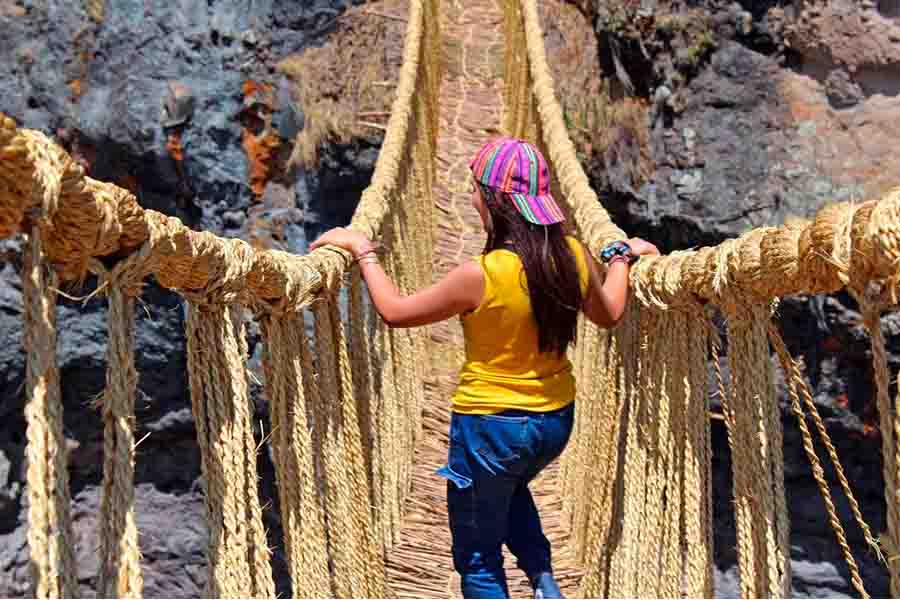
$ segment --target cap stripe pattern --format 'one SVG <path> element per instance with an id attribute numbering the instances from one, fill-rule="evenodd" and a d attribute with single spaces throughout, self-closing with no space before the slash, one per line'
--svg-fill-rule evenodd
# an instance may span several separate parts
<path id="1" fill-rule="evenodd" d="M 541 225 L 550 225 L 564 221 L 565 217 L 550 193 L 550 177 L 548 165 L 544 157 L 537 148 L 525 141 L 511 138 L 497 138 L 484 145 L 478 152 L 470 165 L 474 177 L 479 183 L 509 196 L 519 213 L 529 222 Z"/>

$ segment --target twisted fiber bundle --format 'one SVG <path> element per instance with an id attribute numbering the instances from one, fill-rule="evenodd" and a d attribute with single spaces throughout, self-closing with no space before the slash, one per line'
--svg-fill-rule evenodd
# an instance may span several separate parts
<path id="1" fill-rule="evenodd" d="M 28 356 L 26 378 L 26 404 L 25 409 L 27 445 L 26 449 L 28 497 L 29 503 L 27 536 L 33 572 L 36 583 L 35 596 L 41 598 L 73 597 L 78 594 L 75 571 L 65 439 L 63 432 L 62 405 L 56 359 L 56 278 L 46 272 L 43 264 L 42 239 L 39 228 L 35 228 L 27 238 L 22 277 L 25 318 L 23 345 Z"/>
<path id="2" fill-rule="evenodd" d="M 201 452 L 204 486 L 210 533 L 208 594 L 217 597 L 274 595 L 274 586 L 268 560 L 269 552 L 261 519 L 256 476 L 256 445 L 253 438 L 244 365 L 243 327 L 233 307 L 201 306 L 191 303 L 187 321 L 189 370 L 192 404 Z"/>
<path id="3" fill-rule="evenodd" d="M 605 596 L 672 597 L 686 595 L 702 596 L 712 591 L 712 531 L 709 513 L 709 441 L 706 402 L 705 373 L 707 326 L 702 312 L 697 306 L 691 311 L 642 311 L 639 320 L 638 348 L 625 342 L 619 350 L 623 356 L 641 356 L 634 371 L 624 370 L 620 383 L 631 402 L 620 415 L 608 414 L 599 428 L 615 444 L 617 426 L 623 430 L 625 438 L 620 461 L 625 464 L 612 495 L 584 499 L 591 507 L 584 576 L 580 593 L 586 597 Z M 605 448 L 596 459 L 614 463 Z M 618 524 L 619 530 L 610 529 L 609 519 Z M 627 323 L 617 336 L 627 335 Z"/>
<path id="4" fill-rule="evenodd" d="M 390 333 L 394 350 L 394 369 L 398 395 L 394 426 L 399 443 L 396 456 L 397 466 L 397 496 L 401 499 L 405 498 L 410 481 L 410 461 L 412 450 L 412 422 L 416 419 L 410 414 L 415 408 L 416 402 L 413 397 L 413 376 L 411 367 L 412 361 L 400 358 L 412 356 L 410 341 L 410 328 L 397 329 L 392 328 Z M 389 237 L 392 249 L 387 258 L 387 269 L 401 294 L 406 294 L 410 289 L 408 240 L 410 235 L 406 228 L 407 221 L 402 217 L 402 201 L 391 212 Z M 398 511 L 394 516 L 399 528 L 402 517 L 402 500 L 396 504 Z M 400 197 L 406 197 L 405 189 Z"/>
<path id="5" fill-rule="evenodd" d="M 574 430 L 567 450 L 563 457 L 560 477 L 564 485 L 564 518 L 570 522 L 570 529 L 573 533 L 570 543 L 574 546 L 576 557 L 583 562 L 586 537 L 585 533 L 588 515 L 586 503 L 578 501 L 586 495 L 588 489 L 594 489 L 594 479 L 603 475 L 593 468 L 584 468 L 585 465 L 604 465 L 608 463 L 593 462 L 593 454 L 604 441 L 602 432 L 598 431 L 595 425 L 600 419 L 600 414 L 606 407 L 603 403 L 606 397 L 596 397 L 598 379 L 604 379 L 599 390 L 607 392 L 605 364 L 599 363 L 606 357 L 600 355 L 600 342 L 597 328 L 581 315 L 574 365 L 577 375 L 576 417 Z"/>
<path id="6" fill-rule="evenodd" d="M 367 495 L 361 501 L 368 518 L 367 544 L 369 551 L 369 564 L 375 578 L 370 584 L 374 594 L 385 594 L 385 575 L 383 567 L 386 551 L 379 510 L 379 497 L 376 487 L 380 485 L 376 463 L 379 459 L 377 422 L 383 416 L 373 409 L 375 396 L 373 355 L 375 351 L 374 337 L 369 333 L 369 315 L 363 302 L 361 272 L 357 269 L 352 272 L 348 312 L 351 328 L 350 344 L 352 365 L 353 395 L 356 403 L 362 454 L 362 475 Z"/>
<path id="7" fill-rule="evenodd" d="M 571 525 L 574 516 L 573 512 L 576 504 L 572 501 L 573 491 L 579 485 L 572 475 L 572 467 L 578 464 L 578 455 L 582 448 L 580 437 L 580 433 L 583 417 L 579 410 L 575 415 L 572 435 L 565 451 L 560 458 L 559 478 L 562 483 L 563 494 L 562 519 Z M 576 344 L 568 348 L 567 355 L 573 366 L 573 370 L 576 381 L 576 407 L 581 407 L 585 395 L 585 386 L 581 384 L 582 374 L 587 367 L 584 356 L 585 352 L 584 335 L 586 324 L 586 319 L 583 314 L 579 314 L 576 326 Z M 577 536 L 574 532 L 569 542 L 577 547 L 578 543 Z"/>
<path id="8" fill-rule="evenodd" d="M 340 316 L 335 314 L 336 305 L 331 301 L 314 303 L 317 379 L 320 390 L 315 416 L 320 438 L 325 489 L 325 501 L 329 544 L 329 553 L 332 559 L 333 583 L 336 597 L 360 597 L 365 595 L 365 571 L 363 565 L 365 549 L 360 547 L 360 542 L 352 518 L 351 508 L 352 490 L 350 486 L 350 473 L 352 456 L 348 456 L 346 438 L 348 424 L 344 422 L 340 392 L 337 351 L 332 320 Z"/>
<path id="9" fill-rule="evenodd" d="M 574 500 L 584 507 L 582 521 L 573 523 L 573 527 L 582 528 L 580 551 L 585 571 L 581 581 L 580 595 L 584 597 L 597 597 L 605 595 L 609 576 L 609 566 L 610 532 L 614 522 L 613 503 L 618 491 L 621 454 L 619 424 L 624 416 L 625 402 L 625 371 L 618 361 L 617 336 L 607 336 L 598 349 L 599 360 L 597 365 L 605 375 L 598 383 L 600 391 L 594 397 L 590 431 L 594 431 L 589 448 L 590 454 L 575 472 L 577 477 L 579 473 L 588 470 L 594 472 L 593 485 L 584 489 L 581 496 Z"/>
<path id="10" fill-rule="evenodd" d="M 358 554 L 354 556 L 355 567 L 362 575 L 362 591 L 368 597 L 382 597 L 384 593 L 384 565 L 380 558 L 381 553 L 376 549 L 369 502 L 369 493 L 366 464 L 362 448 L 362 437 L 354 390 L 352 369 L 348 352 L 346 331 L 338 308 L 336 293 L 329 298 L 334 343 L 337 348 L 338 367 L 340 379 L 340 400 L 342 412 L 341 416 L 345 430 L 344 442 L 350 467 L 348 481 L 351 491 L 350 504 L 353 526 L 357 536 Z M 357 362 L 356 368 L 361 369 L 365 367 Z"/>
<path id="11" fill-rule="evenodd" d="M 614 523 L 610 536 L 610 540 L 633 539 L 627 535 L 638 531 L 644 497 L 633 490 L 635 485 L 641 485 L 641 479 L 646 470 L 646 451 L 638 434 L 638 410 L 641 401 L 642 387 L 647 383 L 647 372 L 644 362 L 638 360 L 642 348 L 647 348 L 647 322 L 638 317 L 636 304 L 632 303 L 626 318 L 616 331 L 617 344 L 622 362 L 620 379 L 623 408 L 623 413 L 618 425 L 620 442 L 616 452 L 620 453 L 615 496 L 612 508 Z M 607 590 L 603 595 L 616 597 L 635 595 L 637 576 L 635 572 L 637 557 L 638 545 L 632 543 L 614 544 L 603 550 L 610 555 L 602 560 L 608 561 Z M 625 493 L 628 489 L 634 493 Z"/>
<path id="12" fill-rule="evenodd" d="M 42 214 L 42 223 L 54 218 L 59 207 L 60 175 L 69 159 L 63 150 L 38 131 L 18 130 L 12 120 L 0 113 L 0 182 L 0 236 L 7 237 L 19 232 L 22 220 L 28 218 L 35 210 Z M 44 247 L 44 257 L 49 255 L 48 247 Z M 50 240 L 44 240 L 46 246 Z"/>
<path id="13" fill-rule="evenodd" d="M 329 570 L 324 508 L 315 473 L 315 455 L 307 410 L 307 382 L 314 374 L 302 313 L 283 313 L 276 318 L 266 315 L 261 321 L 266 343 L 264 362 L 266 377 L 266 393 L 270 404 L 272 449 L 277 479 L 285 549 L 290 572 L 292 596 L 306 598 L 324 598 L 332 596 Z"/>
<path id="14" fill-rule="evenodd" d="M 662 589 L 661 570 L 665 561 L 665 538 L 669 524 L 663 521 L 663 512 L 670 499 L 666 493 L 669 463 L 672 459 L 672 449 L 669 431 L 672 399 L 667 381 L 670 375 L 671 364 L 663 358 L 662 345 L 653 342 L 659 339 L 673 339 L 672 320 L 662 319 L 657 312 L 646 312 L 640 316 L 647 326 L 643 343 L 647 345 L 641 356 L 641 388 L 635 418 L 637 425 L 635 432 L 638 437 L 633 443 L 644 453 L 645 471 L 636 472 L 637 480 L 626 479 L 624 494 L 644 498 L 635 522 L 637 529 L 623 532 L 623 538 L 634 543 L 638 553 L 632 566 L 638 587 L 633 592 L 640 597 L 666 595 Z"/>
<path id="15" fill-rule="evenodd" d="M 98 275 L 98 289 L 107 289 L 109 296 L 106 388 L 104 392 L 102 411 L 104 426 L 104 439 L 103 492 L 101 500 L 101 518 L 99 590 L 104 597 L 140 598 L 142 594 L 143 580 L 140 568 L 140 554 L 134 514 L 134 457 L 135 445 L 133 428 L 135 395 L 138 376 L 134 366 L 134 298 L 138 291 L 141 277 L 139 264 L 146 258 L 147 253 L 137 253 L 121 263 L 110 274 L 99 262 L 94 261 L 90 269 Z M 133 279 L 122 275 L 136 270 L 139 274 Z"/>
<path id="16" fill-rule="evenodd" d="M 742 595 L 746 597 L 784 597 L 789 591 L 789 548 L 787 542 L 787 515 L 784 499 L 780 413 L 774 391 L 774 382 L 767 338 L 769 307 L 760 304 L 747 305 L 731 302 L 724 307 L 728 317 L 729 339 L 728 357 L 732 376 L 733 393 L 730 399 L 730 419 L 729 436 L 733 437 L 733 457 L 734 501 L 738 526 L 738 551 Z"/>
<path id="17" fill-rule="evenodd" d="M 697 306 L 695 309 L 684 314 L 683 326 L 687 329 L 683 335 L 688 345 L 683 349 L 688 361 L 688 369 L 685 375 L 685 429 L 683 494 L 684 498 L 684 527 L 686 551 L 685 564 L 685 596 L 711 598 L 713 594 L 713 522 L 711 459 L 712 455 L 709 411 L 708 368 L 707 363 L 710 341 L 709 334 L 711 326 L 708 314 Z"/>
<path id="18" fill-rule="evenodd" d="M 403 378 L 403 358 L 407 356 L 402 344 L 402 331 L 386 327 L 385 335 L 386 339 L 385 346 L 388 358 L 385 368 L 391 381 L 390 395 L 383 400 L 387 411 L 387 438 L 388 448 L 386 453 L 389 458 L 388 492 L 390 499 L 391 547 L 396 541 L 396 536 L 400 529 L 402 516 L 404 480 L 405 434 L 403 416 L 406 410 L 408 382 Z M 397 266 L 398 262 L 396 254 L 392 251 L 387 258 L 386 271 L 393 280 L 397 281 Z M 388 239 L 394 240 L 393 226 L 389 227 Z"/>
<path id="19" fill-rule="evenodd" d="M 824 423 L 815 405 L 809 385 L 802 375 L 802 366 L 799 361 L 791 361 L 796 386 L 810 415 L 813 419 L 820 439 L 828 454 L 838 480 L 847 499 L 855 520 L 860 528 L 870 549 L 882 563 L 885 559 L 880 548 L 878 541 L 865 521 L 857 501 L 848 481 L 836 450 L 831 440 Z M 785 346 L 780 334 L 773 324 L 770 328 L 770 339 L 777 352 L 779 346 Z M 777 340 L 773 340 L 773 336 L 777 336 Z"/>
<path id="20" fill-rule="evenodd" d="M 249 353 L 242 309 L 232 308 L 229 313 L 232 336 L 237 339 L 237 352 L 228 357 L 232 363 L 240 366 L 231 369 L 232 376 L 237 378 L 239 389 L 242 383 L 246 400 L 243 400 L 240 393 L 233 396 L 235 411 L 235 421 L 242 431 L 243 445 L 237 468 L 244 472 L 244 499 L 248 528 L 248 561 L 257 594 L 274 595 L 274 582 L 269 561 L 270 551 L 262 517 L 262 508 L 260 504 L 258 490 L 257 456 L 258 448 L 253 433 L 253 412 L 247 389 L 245 366 Z"/>
<path id="21" fill-rule="evenodd" d="M 140 598 L 142 594 L 143 581 L 140 566 L 140 553 L 134 515 L 134 491 L 133 486 L 135 445 L 133 427 L 137 373 L 134 367 L 134 300 L 140 293 L 142 281 L 151 267 L 153 245 L 159 242 L 158 235 L 151 235 L 140 250 L 118 263 L 110 273 L 99 261 L 91 259 L 89 269 L 98 276 L 98 291 L 107 291 L 109 295 L 109 340 L 107 352 L 107 384 L 104 394 L 103 410 L 104 432 L 104 474 L 101 507 L 100 569 L 98 586 L 103 596 Z"/>
<path id="22" fill-rule="evenodd" d="M 393 388 L 392 377 L 393 365 L 387 358 L 389 347 L 387 327 L 373 309 L 371 313 L 371 329 L 373 337 L 373 386 L 375 393 L 373 400 L 373 410 L 378 412 L 380 418 L 376 420 L 373 428 L 376 440 L 374 456 L 377 461 L 373 468 L 376 485 L 374 491 L 375 500 L 376 520 L 380 525 L 383 546 L 387 549 L 393 545 L 393 529 L 391 503 L 394 497 L 390 492 L 390 460 L 391 456 L 389 430 L 390 417 L 388 399 L 393 397 L 392 392 Z"/>
<path id="23" fill-rule="evenodd" d="M 877 403 L 880 420 L 887 515 L 887 529 L 883 539 L 888 561 L 888 566 L 891 578 L 891 592 L 894 597 L 900 596 L 900 449 L 897 444 L 900 439 L 900 417 L 897 406 L 892 407 L 889 391 L 890 379 L 883 336 L 881 329 L 880 317 L 884 304 L 867 295 L 860 298 L 864 324 L 869 331 L 871 338 Z M 893 281 L 888 293 L 894 294 Z"/>
<path id="24" fill-rule="evenodd" d="M 380 527 L 378 512 L 373 508 L 377 506 L 375 490 L 376 480 L 377 425 L 378 415 L 373 409 L 375 393 L 374 384 L 374 368 L 372 357 L 374 350 L 374 340 L 368 331 L 369 316 L 363 297 L 363 284 L 360 269 L 354 269 L 351 273 L 351 279 L 349 297 L 349 319 L 351 327 L 350 345 L 354 364 L 353 373 L 353 393 L 357 406 L 364 464 L 366 468 L 367 483 L 374 530 L 378 531 Z M 376 546 L 382 554 L 384 550 L 383 540 L 379 534 Z"/>
<path id="25" fill-rule="evenodd" d="M 769 338 L 780 360 L 791 401 L 792 410 L 797 418 L 799 427 L 803 438 L 803 446 L 812 467 L 814 477 L 824 500 L 830 523 L 846 560 L 851 577 L 851 582 L 863 598 L 869 598 L 862 581 L 857 564 L 848 545 L 844 529 L 837 515 L 830 490 L 824 476 L 824 471 L 814 448 L 812 436 L 806 423 L 806 416 L 800 402 L 799 388 L 803 390 L 804 396 L 811 395 L 797 361 L 791 358 L 780 334 L 772 323 L 769 329 Z"/>
<path id="26" fill-rule="evenodd" d="M 29 195 L 38 217 L 26 239 L 22 278 L 25 313 L 24 348 L 27 354 L 26 393 L 27 478 L 29 501 L 29 518 L 28 541 L 36 584 L 35 596 L 40 597 L 70 597 L 77 594 L 72 526 L 70 514 L 70 495 L 67 468 L 66 444 L 63 429 L 62 403 L 56 359 L 56 275 L 45 271 L 43 223 L 51 219 L 58 206 L 59 180 L 56 176 L 62 157 L 47 146 L 26 144 L 34 169 Z M 3 123 L 4 138 L 10 139 L 8 123 Z"/>

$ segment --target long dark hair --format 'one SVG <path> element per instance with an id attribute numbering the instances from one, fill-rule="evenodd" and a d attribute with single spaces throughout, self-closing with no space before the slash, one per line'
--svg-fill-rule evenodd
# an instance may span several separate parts
<path id="1" fill-rule="evenodd" d="M 562 223 L 546 226 L 529 223 L 516 209 L 512 200 L 504 193 L 477 183 L 493 225 L 489 228 L 484 254 L 500 248 L 510 250 L 517 254 L 523 265 L 525 279 L 523 283 L 528 291 L 532 310 L 538 327 L 539 352 L 565 353 L 570 343 L 575 342 L 577 317 L 584 303 L 577 262 L 566 239 L 566 233 Z"/>

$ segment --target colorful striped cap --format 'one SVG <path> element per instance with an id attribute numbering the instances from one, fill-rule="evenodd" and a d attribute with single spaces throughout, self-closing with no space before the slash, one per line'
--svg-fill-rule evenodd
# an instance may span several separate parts
<path id="1" fill-rule="evenodd" d="M 508 194 L 513 201 L 517 209 L 528 222 L 541 225 L 550 225 L 564 221 L 565 217 L 550 192 L 550 177 L 548 165 L 540 151 L 528 142 L 503 136 L 489 142 L 480 149 L 470 165 L 475 180 L 481 184 L 494 190 Z"/>

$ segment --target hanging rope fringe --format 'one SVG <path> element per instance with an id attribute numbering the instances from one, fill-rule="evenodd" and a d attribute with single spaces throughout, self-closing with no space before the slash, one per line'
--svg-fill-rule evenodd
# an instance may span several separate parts
<path id="1" fill-rule="evenodd" d="M 861 578 L 858 567 L 847 541 L 843 526 L 837 516 L 831 493 L 824 475 L 824 471 L 814 448 L 812 436 L 806 422 L 806 415 L 800 401 L 801 393 L 807 403 L 807 407 L 816 418 L 817 425 L 822 422 L 812 401 L 811 393 L 803 376 L 799 363 L 791 358 L 784 342 L 774 325 L 770 324 L 769 331 L 769 338 L 780 360 L 791 401 L 792 410 L 796 416 L 803 440 L 804 449 L 812 466 L 813 474 L 825 502 L 831 526 L 834 531 L 847 563 L 853 585 L 863 598 L 869 598 Z M 855 498 L 846 485 L 846 480 L 839 462 L 832 456 L 833 461 L 855 514 L 872 548 L 880 557 L 880 549 L 872 536 L 859 511 Z M 830 447 L 830 452 L 835 451 L 823 428 L 818 431 L 823 437 L 823 441 Z"/>
<path id="2" fill-rule="evenodd" d="M 134 459 L 135 441 L 133 429 L 135 395 L 137 380 L 133 354 L 134 298 L 121 285 L 113 283 L 109 292 L 109 334 L 107 354 L 107 384 L 103 400 L 102 414 L 104 425 L 104 441 L 103 492 L 101 500 L 101 515 L 99 592 L 103 597 L 138 598 L 142 596 L 143 580 L 140 567 L 140 554 L 134 514 Z"/>
<path id="3" fill-rule="evenodd" d="M 900 448 L 897 443 L 900 438 L 900 415 L 892 404 L 889 393 L 890 378 L 880 318 L 885 305 L 885 301 L 873 299 L 869 294 L 858 294 L 861 304 L 863 320 L 871 336 L 873 363 L 877 404 L 880 420 L 887 515 L 887 529 L 882 538 L 891 579 L 891 593 L 894 598 L 900 596 Z"/>
<path id="4" fill-rule="evenodd" d="M 310 403 L 307 389 L 314 384 L 309 381 L 314 375 L 313 363 L 306 336 L 302 313 L 286 313 L 274 318 L 265 318 L 262 322 L 267 345 L 264 361 L 266 376 L 266 391 L 270 405 L 273 458 L 277 477 L 284 539 L 293 597 L 324 598 L 333 597 L 329 569 L 324 506 L 315 464 L 316 451 L 310 430 Z"/>
<path id="5" fill-rule="evenodd" d="M 24 348 L 28 356 L 26 378 L 26 404 L 25 409 L 27 446 L 26 450 L 29 505 L 29 520 L 28 541 L 36 584 L 35 595 L 40 598 L 71 597 L 78 593 L 75 569 L 74 542 L 70 512 L 71 503 L 68 478 L 66 441 L 63 431 L 63 409 L 56 359 L 56 304 L 58 281 L 55 273 L 48 271 L 45 265 L 45 227 L 58 210 L 60 191 L 60 172 L 64 163 L 62 151 L 52 145 L 30 143 L 34 134 L 26 134 L 24 143 L 17 146 L 20 156 L 28 155 L 35 168 L 34 176 L 20 181 L 32 186 L 21 193 L 36 205 L 35 218 L 25 244 L 22 280 L 25 315 Z M 9 138 L 9 122 L 3 122 L 3 137 Z"/>
<path id="6" fill-rule="evenodd" d="M 243 326 L 235 308 L 193 305 L 189 307 L 187 323 L 189 379 L 194 417 L 200 446 L 205 496 L 210 530 L 208 595 L 219 597 L 274 596 L 274 584 L 268 559 L 269 551 L 263 526 L 257 488 L 256 443 L 253 437 L 244 361 L 246 352 Z"/>
<path id="7" fill-rule="evenodd" d="M 775 394 L 773 369 L 769 354 L 767 331 L 770 310 L 768 306 L 731 303 L 725 307 L 728 320 L 729 348 L 728 353 L 732 392 L 728 400 L 732 457 L 733 493 L 738 531 L 738 554 L 742 595 L 746 597 L 763 597 L 778 598 L 786 596 L 790 590 L 788 527 L 783 478 L 783 455 L 780 412 Z"/>

